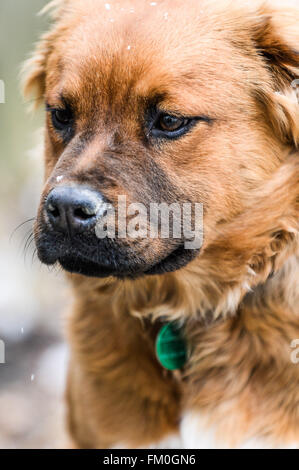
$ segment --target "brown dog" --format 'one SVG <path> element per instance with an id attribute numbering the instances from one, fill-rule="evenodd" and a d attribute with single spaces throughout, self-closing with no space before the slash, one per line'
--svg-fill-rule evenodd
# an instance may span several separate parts
<path id="1" fill-rule="evenodd" d="M 299 11 L 284 4 L 282 10 L 268 2 L 236 2 L 201 0 L 161 0 L 156 2 L 129 0 L 107 3 L 101 0 L 59 0 L 51 3 L 55 20 L 52 30 L 44 36 L 28 66 L 26 92 L 36 89 L 37 96 L 47 106 L 46 145 L 46 182 L 35 227 L 35 237 L 40 260 L 47 264 L 59 263 L 70 274 L 75 300 L 69 323 L 71 358 L 67 395 L 69 429 L 77 446 L 89 448 L 163 446 L 180 444 L 185 447 L 299 446 L 299 369 L 291 345 L 299 337 L 298 236 L 299 198 L 299 109 L 295 91 L 299 70 Z M 201 249 L 186 249 L 184 237 L 98 238 L 94 225 L 105 216 L 105 202 L 115 207 L 121 194 L 129 203 L 142 203 L 147 209 L 151 203 L 204 204 L 204 242 Z M 165 370 L 155 357 L 155 342 L 161 324 L 180 319 L 189 355 L 185 366 L 175 373 Z"/>

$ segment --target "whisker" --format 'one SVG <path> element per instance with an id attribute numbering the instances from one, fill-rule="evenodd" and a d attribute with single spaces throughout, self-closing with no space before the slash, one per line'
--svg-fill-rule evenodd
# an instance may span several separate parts
<path id="1" fill-rule="evenodd" d="M 26 245 L 28 238 L 32 235 L 32 231 L 31 229 L 25 233 L 20 241 L 18 248 L 18 252 L 22 251 L 24 254 L 24 249 Z"/>
<path id="2" fill-rule="evenodd" d="M 31 222 L 35 221 L 35 218 L 31 218 L 27 220 L 22 223 L 15 228 L 10 236 L 9 241 L 11 242 L 13 237 L 18 230 L 26 224 Z"/>
<path id="3" fill-rule="evenodd" d="M 27 247 L 27 243 L 32 239 L 33 235 L 32 229 L 28 230 L 30 231 L 27 231 L 22 240 L 18 249 L 23 251 L 23 254 L 25 254 Z"/>
<path id="4" fill-rule="evenodd" d="M 37 248 L 35 248 L 32 255 L 31 264 L 33 265 L 35 257 L 37 254 Z"/>
<path id="5" fill-rule="evenodd" d="M 26 263 L 26 257 L 29 249 L 31 245 L 34 240 L 34 234 L 31 232 L 27 238 L 25 243 L 24 250 L 24 263 Z"/>

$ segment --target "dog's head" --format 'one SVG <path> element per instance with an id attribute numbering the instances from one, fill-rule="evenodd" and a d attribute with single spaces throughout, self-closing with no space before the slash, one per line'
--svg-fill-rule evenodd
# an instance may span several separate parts
<path id="1" fill-rule="evenodd" d="M 298 105 L 292 85 L 299 76 L 298 27 L 298 14 L 287 9 L 282 12 L 255 2 L 248 6 L 236 6 L 239 2 L 160 0 L 157 4 L 138 0 L 107 3 L 103 0 L 61 0 L 55 3 L 55 23 L 51 31 L 44 36 L 28 66 L 26 90 L 34 89 L 47 108 L 46 141 L 46 181 L 38 214 L 35 233 L 39 257 L 46 265 L 58 262 L 68 271 L 98 277 L 113 275 L 123 277 L 174 271 L 202 257 L 213 263 L 210 247 L 215 241 L 215 234 L 225 230 L 226 247 L 230 242 L 226 227 L 237 220 L 252 201 L 253 194 L 263 194 L 260 190 L 265 181 L 270 179 L 299 141 Z M 194 232 L 198 215 L 194 206 L 203 204 L 204 244 L 191 249 L 186 249 L 187 234 L 183 230 L 175 236 L 171 228 L 167 237 L 161 236 L 161 220 L 154 237 L 149 228 L 151 206 L 161 204 L 167 209 L 190 207 L 187 211 Z M 136 236 L 121 232 L 119 213 L 120 196 L 125 205 L 124 223 Z M 105 232 L 115 209 L 115 236 L 100 236 L 98 226 Z M 138 236 L 138 230 L 145 219 L 146 235 Z M 148 213 L 145 218 L 135 217 L 140 208 Z M 182 227 L 183 212 L 169 221 L 179 219 Z M 222 252 L 218 242 L 216 253 Z M 237 238 L 234 230 L 232 240 Z"/>

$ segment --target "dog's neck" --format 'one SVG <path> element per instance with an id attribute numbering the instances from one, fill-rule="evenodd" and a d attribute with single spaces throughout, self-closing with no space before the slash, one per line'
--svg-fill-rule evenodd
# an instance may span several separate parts
<path id="1" fill-rule="evenodd" d="M 299 274 L 299 258 L 293 254 L 275 274 L 257 286 L 240 301 L 237 311 L 230 315 L 224 314 L 215 321 L 209 311 L 209 321 L 204 321 L 204 311 L 198 317 L 186 316 L 183 308 L 187 301 L 188 294 L 177 276 L 145 279 L 131 283 L 109 280 L 99 281 L 73 276 L 72 280 L 76 285 L 77 304 L 71 330 L 80 355 L 81 366 L 89 369 L 93 365 L 92 354 L 97 365 L 99 355 L 110 356 L 110 340 L 103 335 L 103 329 L 108 335 L 113 331 L 131 353 L 133 361 L 137 350 L 141 353 L 143 349 L 154 354 L 153 346 L 161 320 L 168 314 L 180 316 L 184 311 L 185 333 L 192 350 L 189 360 L 179 377 L 179 386 L 183 393 L 184 412 L 191 409 L 193 414 L 196 410 L 218 428 L 219 433 L 224 436 L 230 435 L 231 445 L 240 445 L 240 440 L 251 436 L 268 434 L 278 441 L 295 441 L 298 434 L 298 421 L 296 412 L 299 396 L 299 364 L 293 364 L 291 342 L 299 337 L 298 307 L 299 303 L 299 294 L 297 282 Z M 98 349 L 84 351 L 89 343 L 90 331 L 101 337 Z M 149 318 L 147 313 L 156 312 L 150 321 L 140 322 L 139 318 Z M 91 372 L 97 375 L 97 367 Z M 227 429 L 231 422 L 233 428 Z M 131 315 L 139 316 L 135 320 Z M 166 382 L 172 388 L 172 382 Z"/>
<path id="2" fill-rule="evenodd" d="M 295 411 L 298 407 L 299 391 L 299 368 L 294 350 L 294 340 L 299 339 L 299 291 L 298 287 L 299 271 L 299 258 L 293 255 L 277 273 L 263 284 L 258 286 L 244 298 L 234 316 L 224 318 L 206 328 L 190 324 L 187 331 L 193 350 L 185 375 L 187 387 L 187 407 L 207 414 L 213 423 L 222 422 L 224 416 L 231 416 L 232 429 L 228 430 L 226 420 L 223 430 L 224 435 L 230 432 L 231 444 L 236 445 L 241 443 L 237 440 L 247 435 L 265 435 L 269 429 L 277 441 L 286 440 L 295 442 L 298 435 L 298 424 Z M 280 426 L 275 427 L 275 423 L 285 423 L 284 429 Z M 259 416 L 262 403 L 263 413 Z"/>

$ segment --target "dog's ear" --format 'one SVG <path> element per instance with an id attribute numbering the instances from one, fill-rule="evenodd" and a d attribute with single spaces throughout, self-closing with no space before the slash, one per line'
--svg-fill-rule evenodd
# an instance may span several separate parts
<path id="1" fill-rule="evenodd" d="M 282 9 L 269 8 L 267 3 L 265 3 L 257 16 L 257 20 L 254 29 L 253 36 L 256 48 L 264 63 L 271 75 L 270 81 L 263 87 L 258 90 L 258 98 L 265 108 L 267 116 L 276 133 L 282 141 L 296 147 L 299 147 L 299 100 L 298 100 L 299 88 L 299 8 L 290 9 L 283 4 Z"/>
<path id="2" fill-rule="evenodd" d="M 43 36 L 38 43 L 32 57 L 25 62 L 22 69 L 22 83 L 23 93 L 25 97 L 33 96 L 34 107 L 36 107 L 43 101 L 45 92 L 46 71 L 48 59 L 53 49 L 54 42 L 59 34 L 59 28 L 56 24 L 68 8 L 69 0 L 51 0 L 39 14 L 44 14 L 49 13 L 55 23 L 51 30 Z"/>
<path id="3" fill-rule="evenodd" d="M 33 97 L 34 107 L 38 106 L 43 100 L 45 92 L 45 86 L 46 70 L 47 60 L 50 54 L 51 50 L 51 39 L 50 34 L 46 34 L 42 39 L 37 46 L 35 51 L 33 55 L 30 59 L 26 61 L 23 67 L 22 73 L 23 77 L 23 92 L 25 97 Z"/>

